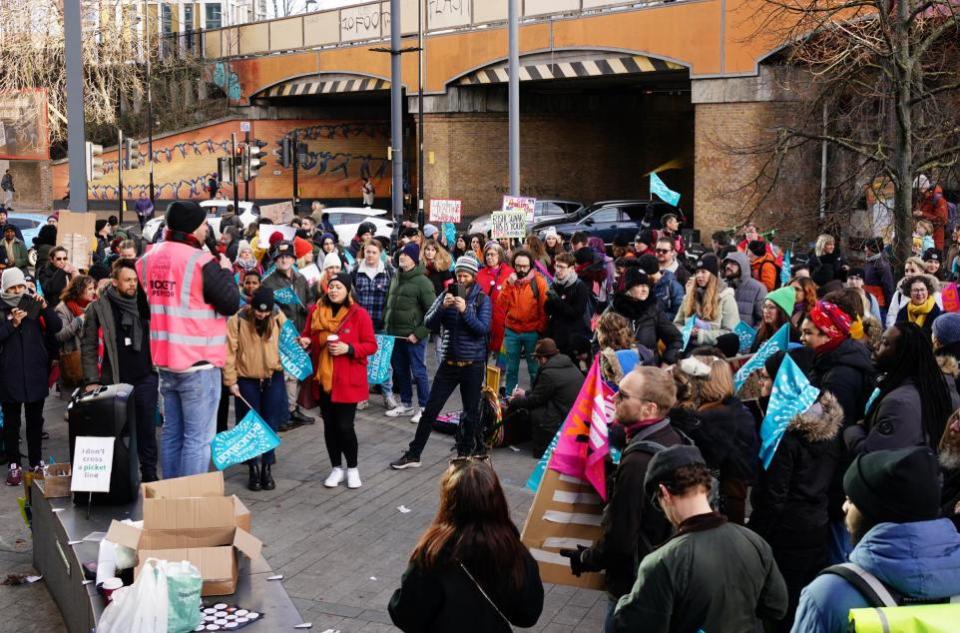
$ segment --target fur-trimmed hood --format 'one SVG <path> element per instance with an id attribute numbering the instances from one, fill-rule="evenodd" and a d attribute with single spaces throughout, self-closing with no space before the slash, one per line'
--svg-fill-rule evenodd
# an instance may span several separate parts
<path id="1" fill-rule="evenodd" d="M 910 289 L 908 288 L 904 289 L 904 287 L 906 280 L 915 277 L 921 277 L 925 279 L 929 286 L 933 288 L 933 295 L 942 291 L 941 283 L 935 276 L 925 273 L 917 275 L 913 275 L 903 278 L 898 282 L 897 287 L 903 296 L 908 299 L 910 295 Z"/>
<path id="2" fill-rule="evenodd" d="M 817 442 L 830 440 L 836 437 L 842 426 L 844 418 L 843 409 L 834 395 L 828 392 L 823 392 L 817 402 L 806 411 L 797 416 L 790 422 L 788 429 L 803 435 L 809 442 Z"/>
<path id="3" fill-rule="evenodd" d="M 938 353 L 934 356 L 942 373 L 955 379 L 960 378 L 960 362 L 951 354 Z"/>

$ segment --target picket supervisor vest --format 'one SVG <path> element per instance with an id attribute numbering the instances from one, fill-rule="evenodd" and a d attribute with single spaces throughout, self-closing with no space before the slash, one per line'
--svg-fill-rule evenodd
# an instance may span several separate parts
<path id="1" fill-rule="evenodd" d="M 179 242 L 167 241 L 158 245 L 137 261 L 136 268 L 150 306 L 150 345 L 153 362 L 159 367 L 173 371 L 184 371 L 204 360 L 217 367 L 223 367 L 226 359 L 227 320 L 203 299 L 202 267 L 214 259 L 207 252 Z"/>

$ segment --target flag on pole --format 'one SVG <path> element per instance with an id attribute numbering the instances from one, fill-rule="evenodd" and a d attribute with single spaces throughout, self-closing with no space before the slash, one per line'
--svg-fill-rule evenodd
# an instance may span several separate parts
<path id="1" fill-rule="evenodd" d="M 607 428 L 613 417 L 614 406 L 613 401 L 614 390 L 603 379 L 599 365 L 599 359 L 595 358 L 576 400 L 561 428 L 554 451 L 547 467 L 563 474 L 588 481 L 605 501 L 607 497 L 604 458 L 609 452 Z"/>
<path id="2" fill-rule="evenodd" d="M 820 394 L 820 390 L 812 385 L 790 356 L 786 356 L 775 378 L 767 411 L 760 428 L 761 445 L 760 456 L 764 469 L 768 469 L 783 435 L 791 421 L 797 416 L 813 406 Z"/>
<path id="3" fill-rule="evenodd" d="M 780 273 L 780 286 L 788 286 L 792 273 L 792 250 L 786 250 L 782 261 L 782 265 Z"/>
<path id="4" fill-rule="evenodd" d="M 675 207 L 679 204 L 680 194 L 668 188 L 666 184 L 662 180 L 656 173 L 650 173 L 650 190 L 651 194 L 656 196 L 665 202 Z"/>
<path id="5" fill-rule="evenodd" d="M 789 347 L 789 332 L 790 324 L 786 323 L 769 339 L 758 349 L 757 353 L 738 370 L 734 377 L 735 385 L 735 389 L 738 393 L 751 374 L 761 368 L 767 360 L 776 353 L 780 351 L 786 351 Z"/>
<path id="6" fill-rule="evenodd" d="M 738 336 L 740 342 L 738 352 L 741 354 L 745 354 L 749 353 L 757 334 L 756 330 L 741 320 L 734 329 L 734 333 Z"/>

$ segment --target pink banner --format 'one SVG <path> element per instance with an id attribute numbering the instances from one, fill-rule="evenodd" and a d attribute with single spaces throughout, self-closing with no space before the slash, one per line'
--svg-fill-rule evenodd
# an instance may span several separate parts
<path id="1" fill-rule="evenodd" d="M 606 488 L 605 458 L 609 451 L 607 432 L 608 425 L 613 418 L 614 407 L 613 400 L 614 391 L 601 377 L 598 357 L 591 366 L 577 399 L 562 426 L 557 445 L 548 465 L 552 470 L 588 481 L 605 501 L 607 497 Z"/>

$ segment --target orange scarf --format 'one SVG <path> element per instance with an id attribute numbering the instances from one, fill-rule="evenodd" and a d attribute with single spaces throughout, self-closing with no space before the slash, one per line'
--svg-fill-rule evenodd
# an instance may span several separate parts
<path id="1" fill-rule="evenodd" d="M 324 392 L 328 394 L 332 392 L 333 366 L 333 357 L 329 352 L 326 344 L 329 336 L 337 333 L 347 317 L 352 311 L 352 303 L 349 298 L 335 317 L 331 307 L 324 301 L 318 302 L 311 324 L 311 331 L 315 335 L 320 347 L 318 358 L 316 377 Z"/>

